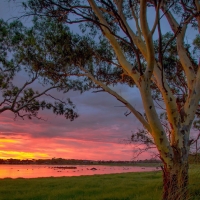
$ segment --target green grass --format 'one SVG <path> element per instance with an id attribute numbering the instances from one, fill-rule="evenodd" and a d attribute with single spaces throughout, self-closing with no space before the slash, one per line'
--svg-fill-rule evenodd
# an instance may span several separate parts
<path id="1" fill-rule="evenodd" d="M 151 200 L 155 200 L 160 199 L 162 190 L 162 185 L 161 172 L 143 172 L 139 173 L 127 173 L 121 174 L 103 175 L 72 177 L 50 178 L 22 179 L 0 179 L 0 200 Z M 191 195 L 191 200 L 200 200 L 200 170 L 199 165 L 192 165 L 190 172 L 190 187 L 189 187 Z"/>

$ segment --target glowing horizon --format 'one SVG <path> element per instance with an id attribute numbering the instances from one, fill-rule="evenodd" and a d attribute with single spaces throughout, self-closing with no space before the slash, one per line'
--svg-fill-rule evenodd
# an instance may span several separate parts
<path id="1" fill-rule="evenodd" d="M 126 156 L 124 155 L 121 157 L 123 150 L 127 155 L 126 151 L 132 151 L 132 147 L 131 149 L 130 146 L 124 146 L 124 144 L 106 143 L 102 142 L 86 141 L 74 139 L 54 138 L 50 139 L 46 138 L 30 138 L 26 136 L 21 138 L 18 136 L 14 139 L 15 138 L 10 139 L 7 137 L 0 135 L 1 148 L 0 153 L 0 159 L 21 159 L 19 160 L 27 159 L 41 159 L 62 158 L 66 159 L 99 160 L 130 160 L 130 155 Z M 79 149 L 78 146 L 83 146 Z M 63 142 L 63 144 L 60 143 Z"/>

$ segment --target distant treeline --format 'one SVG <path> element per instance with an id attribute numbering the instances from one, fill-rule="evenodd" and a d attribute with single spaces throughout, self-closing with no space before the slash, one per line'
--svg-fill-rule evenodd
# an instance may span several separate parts
<path id="1" fill-rule="evenodd" d="M 52 165 L 78 165 L 91 164 L 89 165 L 96 164 L 126 164 L 143 163 L 160 163 L 160 160 L 152 159 L 141 160 L 133 161 L 111 161 L 113 160 L 105 161 L 101 160 L 97 161 L 92 160 L 88 160 L 70 159 L 57 158 L 47 159 L 26 159 L 22 160 L 18 159 L 14 159 L 10 158 L 11 159 L 0 159 L 0 164 L 36 164 L 41 165 L 39 164 Z"/>
<path id="2" fill-rule="evenodd" d="M 22 159 L 24 160 L 9 158 L 11 159 L 0 159 L 0 164 L 34 164 L 41 165 L 39 164 L 52 165 L 81 165 L 88 164 L 92 165 L 99 164 L 118 164 L 120 165 L 127 164 L 144 163 L 161 163 L 161 161 L 157 159 L 150 159 L 131 161 L 115 161 L 111 160 L 107 161 L 101 160 L 96 161 L 94 160 L 89 160 L 71 159 L 56 158 L 48 159 Z M 193 154 L 189 155 L 189 163 L 200 163 L 200 153 L 196 154 Z"/>

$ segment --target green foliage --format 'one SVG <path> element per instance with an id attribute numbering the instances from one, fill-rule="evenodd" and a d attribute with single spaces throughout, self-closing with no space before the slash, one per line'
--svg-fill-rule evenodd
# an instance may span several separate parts
<path id="1" fill-rule="evenodd" d="M 61 83 L 55 83 L 49 79 L 42 76 L 42 71 L 39 69 L 34 69 L 33 62 L 38 59 L 38 55 L 43 56 L 39 47 L 33 35 L 33 29 L 29 29 L 23 26 L 21 22 L 15 21 L 9 24 L 0 19 L 0 73 L 0 89 L 2 96 L 0 104 L 0 113 L 8 110 L 14 113 L 16 118 L 18 116 L 23 118 L 27 116 L 30 120 L 33 116 L 38 118 L 38 111 L 42 109 L 50 109 L 57 115 L 64 115 L 68 119 L 73 120 L 79 116 L 75 111 L 75 106 L 69 99 L 64 102 L 57 98 L 55 98 L 47 93 L 52 89 L 63 90 L 63 87 Z M 31 88 L 31 87 L 36 81 L 41 83 L 43 91 L 38 91 Z M 18 83 L 14 80 L 21 75 L 26 76 L 26 80 L 22 83 Z M 52 100 L 46 103 L 45 97 L 49 96 Z M 70 89 L 65 88 L 65 93 Z M 27 54 L 25 56 L 25 50 Z M 35 56 L 37 52 L 37 57 Z"/>
<path id="2" fill-rule="evenodd" d="M 122 80 L 121 76 L 122 70 L 118 66 L 117 62 L 112 61 L 116 59 L 110 45 L 109 46 L 105 39 L 101 38 L 96 43 L 91 37 L 91 35 L 87 34 L 83 36 L 71 32 L 67 26 L 53 19 L 43 18 L 34 18 L 33 23 L 35 24 L 31 29 L 27 30 L 23 42 L 23 47 L 17 52 L 16 57 L 18 60 L 22 60 L 24 65 L 32 64 L 34 71 L 39 71 L 40 75 L 49 80 L 51 79 L 55 82 L 59 82 L 63 84 L 63 90 L 67 84 L 69 89 L 78 90 L 82 92 L 99 87 L 92 82 L 89 78 L 83 77 L 84 75 L 83 69 L 89 72 L 99 80 L 103 82 L 107 85 L 115 85 L 119 83 L 127 84 L 132 87 L 134 83 L 130 78 L 126 77 Z"/>

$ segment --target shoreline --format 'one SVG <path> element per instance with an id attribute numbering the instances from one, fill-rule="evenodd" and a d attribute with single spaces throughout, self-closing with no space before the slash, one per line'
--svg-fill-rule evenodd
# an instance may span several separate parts
<path id="1" fill-rule="evenodd" d="M 150 166 L 148 164 L 148 167 L 144 166 L 136 166 L 130 165 L 132 166 L 118 165 L 1 165 L 0 168 L 1 175 L 0 178 L 20 178 L 18 177 L 25 178 L 30 178 L 51 177 L 69 177 L 74 176 L 95 175 L 114 174 L 118 174 L 132 172 L 139 172 L 156 171 L 160 170 L 160 167 Z"/>
<path id="2" fill-rule="evenodd" d="M 0 179 L 0 200 L 15 200 L 19 199 L 22 200 L 33 199 L 42 200 L 46 199 L 51 200 L 59 199 L 82 200 L 92 200 L 97 199 L 101 200 L 105 199 L 114 200 L 120 200 L 124 199 L 128 200 L 132 199 L 143 200 L 150 200 L 160 199 L 162 194 L 162 171 L 156 171 L 152 172 L 132 172 L 112 174 L 98 175 L 88 176 L 66 177 L 30 178 L 26 179 L 22 178 L 13 179 L 9 178 Z M 194 199 L 200 199 L 199 187 L 200 183 L 200 164 L 196 165 L 192 164 L 189 170 L 189 178 L 190 184 L 189 188 L 191 200 Z"/>

